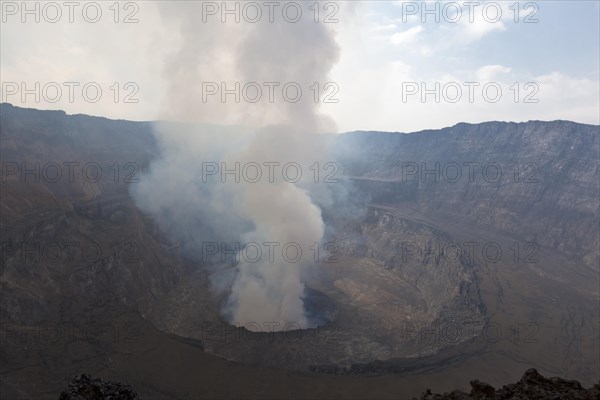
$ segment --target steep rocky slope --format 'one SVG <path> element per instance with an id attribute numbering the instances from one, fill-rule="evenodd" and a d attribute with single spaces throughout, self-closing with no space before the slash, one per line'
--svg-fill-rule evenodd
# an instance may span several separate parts
<path id="1" fill-rule="evenodd" d="M 181 265 L 178 259 L 163 252 L 157 235 L 153 235 L 152 223 L 138 211 L 128 195 L 128 187 L 136 178 L 137 169 L 146 164 L 150 155 L 157 150 L 148 124 L 109 120 L 85 116 L 67 116 L 64 112 L 29 110 L 1 104 L 2 128 L 0 133 L 2 169 L 0 225 L 2 246 L 2 294 L 1 309 L 3 322 L 34 325 L 44 321 L 69 320 L 69 307 L 76 303 L 96 305 L 122 303 L 135 308 L 143 314 L 149 312 L 158 296 L 178 282 Z"/>

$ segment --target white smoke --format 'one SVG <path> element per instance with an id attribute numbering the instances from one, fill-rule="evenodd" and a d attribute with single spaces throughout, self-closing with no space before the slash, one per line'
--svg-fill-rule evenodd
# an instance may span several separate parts
<path id="1" fill-rule="evenodd" d="M 227 130 L 207 125 L 159 125 L 157 131 L 163 158 L 154 162 L 149 172 L 132 192 L 139 207 L 153 215 L 164 230 L 193 250 L 201 251 L 200 247 L 207 241 L 236 241 L 260 244 L 262 251 L 260 260 L 249 262 L 242 257 L 232 281 L 224 280 L 229 295 L 222 312 L 230 322 L 245 325 L 269 323 L 280 329 L 290 322 L 303 329 L 311 325 L 304 314 L 302 270 L 314 263 L 313 245 L 323 239 L 324 225 L 319 207 L 314 204 L 308 189 L 312 180 L 308 167 L 316 162 L 325 163 L 327 155 L 322 143 L 311 140 L 311 135 L 320 132 L 334 132 L 333 121 L 319 113 L 319 106 L 309 88 L 316 83 L 323 87 L 339 53 L 331 24 L 315 23 L 309 3 L 302 4 L 303 17 L 293 24 L 280 17 L 271 22 L 264 18 L 256 23 L 222 23 L 220 18 L 208 18 L 208 22 L 201 22 L 204 4 L 194 2 L 162 4 L 165 23 L 179 30 L 180 42 L 165 64 L 168 92 L 163 118 L 171 120 L 241 126 L 245 128 Z M 257 103 L 236 102 L 232 94 L 223 101 L 204 101 L 203 92 L 207 82 L 225 83 L 232 89 L 236 82 L 279 83 L 276 90 L 291 81 L 304 91 L 298 102 L 285 101 L 280 95 L 271 102 L 266 92 Z M 204 180 L 206 162 L 222 162 L 230 169 L 236 165 L 275 163 L 280 166 L 293 162 L 301 166 L 302 178 L 295 184 L 283 178 L 280 171 L 270 180 L 264 177 L 257 182 L 229 179 L 224 183 L 218 179 Z M 282 254 L 286 244 L 289 257 Z M 263 243 L 272 243 L 274 247 L 265 247 Z M 273 249 L 271 258 L 267 249 Z"/>

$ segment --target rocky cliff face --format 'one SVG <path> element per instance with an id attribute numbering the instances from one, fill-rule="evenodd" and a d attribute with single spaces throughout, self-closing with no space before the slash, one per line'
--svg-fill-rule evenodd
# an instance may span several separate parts
<path id="1" fill-rule="evenodd" d="M 23 109 L 2 103 L 1 108 L 2 209 L 0 215 L 2 251 L 2 322 L 32 325 L 48 320 L 68 320 L 75 304 L 87 304 L 84 308 L 119 303 L 127 304 L 145 314 L 151 310 L 156 298 L 170 289 L 179 279 L 180 261 L 164 252 L 150 221 L 139 212 L 128 195 L 128 187 L 139 178 L 139 171 L 156 150 L 149 124 L 110 120 L 85 116 L 67 116 L 64 112 Z"/>
<path id="2" fill-rule="evenodd" d="M 543 122 L 531 121 L 526 123 L 489 122 L 475 125 L 463 124 L 435 131 L 425 131 L 413 134 L 399 134 L 375 132 L 357 132 L 342 136 L 336 140 L 340 161 L 345 168 L 345 173 L 353 177 L 357 186 L 369 193 L 373 203 L 412 204 L 428 214 L 438 214 L 460 221 L 468 221 L 500 231 L 518 235 L 541 245 L 555 248 L 580 260 L 590 268 L 598 268 L 599 213 L 598 200 L 599 149 L 600 143 L 599 127 L 564 121 Z"/>

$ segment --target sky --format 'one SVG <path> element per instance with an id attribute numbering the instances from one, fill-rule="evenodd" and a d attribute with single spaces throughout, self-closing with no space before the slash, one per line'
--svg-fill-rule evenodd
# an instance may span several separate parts
<path id="1" fill-rule="evenodd" d="M 335 122 L 335 131 L 374 130 L 407 132 L 451 126 L 459 122 L 550 120 L 563 119 L 600 125 L 600 1 L 479 2 L 470 6 L 464 2 L 348 1 L 322 2 L 309 11 L 305 3 L 303 18 L 314 18 L 332 32 L 339 47 L 337 63 L 315 88 L 303 87 L 303 96 L 314 96 L 317 87 L 320 110 Z M 169 62 L 175 54 L 181 55 L 182 35 L 198 32 L 198 42 L 207 41 L 202 30 L 185 30 L 175 15 L 192 9 L 189 2 L 142 1 L 132 2 L 77 2 L 72 10 L 62 2 L 26 2 L 31 13 L 24 12 L 22 2 L 2 1 L 0 27 L 1 101 L 24 107 L 65 110 L 69 114 L 81 113 L 119 119 L 152 120 L 167 118 L 171 74 L 176 74 Z M 222 2 L 215 2 L 205 8 L 194 7 L 194 24 L 220 23 L 227 34 L 211 35 L 206 58 L 189 56 L 189 63 L 202 62 L 207 70 L 198 65 L 198 76 L 189 76 L 190 85 L 198 85 L 198 81 L 224 82 L 207 72 L 216 70 L 236 53 L 234 35 L 246 35 L 243 25 L 250 25 L 254 14 L 241 14 L 237 24 L 230 15 L 225 23 L 220 22 L 220 9 L 212 16 L 210 6 L 221 7 Z M 198 112 L 199 122 L 231 124 L 240 122 L 220 112 Z M 243 107 L 252 107 L 247 102 L 235 103 L 230 95 L 222 108 L 236 116 Z M 200 98 L 190 98 L 190 103 L 198 110 L 209 105 Z M 294 58 L 294 48 L 269 49 Z M 263 14 L 258 23 L 267 23 L 268 8 L 258 1 Z M 282 18 L 283 1 L 273 13 L 273 18 Z M 236 75 L 228 74 L 227 83 L 232 86 Z M 315 45 L 315 60 L 319 57 L 320 46 Z M 195 46 L 194 51 L 202 52 L 202 46 Z M 249 82 L 239 80 L 241 87 Z"/>

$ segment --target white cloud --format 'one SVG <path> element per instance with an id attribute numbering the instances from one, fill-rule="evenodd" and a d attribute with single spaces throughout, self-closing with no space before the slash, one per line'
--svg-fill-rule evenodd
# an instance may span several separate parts
<path id="1" fill-rule="evenodd" d="M 415 41 L 420 32 L 421 32 L 425 29 L 421 25 L 417 25 L 404 31 L 395 33 L 390 37 L 390 41 L 393 45 L 402 46 L 406 45 L 411 44 Z"/>
<path id="2" fill-rule="evenodd" d="M 377 31 L 392 31 L 397 29 L 397 25 L 395 24 L 384 24 L 386 25 L 381 24 L 383 25 L 378 25 L 373 28 Z"/>
<path id="3" fill-rule="evenodd" d="M 475 73 L 476 79 L 481 82 L 492 81 L 498 74 L 505 73 L 511 73 L 511 68 L 500 65 L 487 65 L 479 68 Z"/>
<path id="4" fill-rule="evenodd" d="M 464 38 L 464 40 L 472 41 L 476 41 L 481 39 L 485 36 L 493 32 L 501 32 L 507 29 L 502 21 L 495 22 L 490 22 L 483 19 L 483 17 L 476 17 L 473 23 L 471 23 L 467 20 L 463 20 L 458 24 L 462 27 L 461 34 Z"/>

